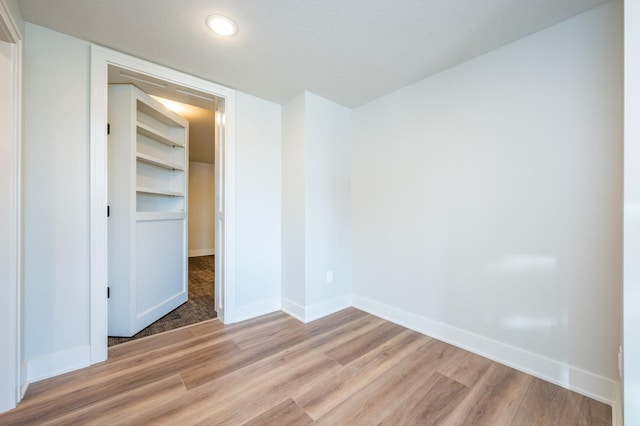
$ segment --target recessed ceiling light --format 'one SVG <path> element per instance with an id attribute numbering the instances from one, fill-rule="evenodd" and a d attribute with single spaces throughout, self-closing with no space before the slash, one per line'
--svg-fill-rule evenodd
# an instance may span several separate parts
<path id="1" fill-rule="evenodd" d="M 206 20 L 207 26 L 214 32 L 219 35 L 226 36 L 234 36 L 237 32 L 237 25 L 229 18 L 225 16 L 221 15 L 210 15 Z"/>

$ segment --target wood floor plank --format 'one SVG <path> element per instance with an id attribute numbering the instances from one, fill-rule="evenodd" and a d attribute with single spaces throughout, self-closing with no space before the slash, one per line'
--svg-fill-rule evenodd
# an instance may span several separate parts
<path id="1" fill-rule="evenodd" d="M 463 384 L 468 387 L 472 388 L 484 374 L 491 365 L 492 361 L 488 359 L 472 353 L 464 351 L 458 351 L 451 358 L 438 369 L 438 372 L 451 379 Z"/>
<path id="2" fill-rule="evenodd" d="M 611 426 L 611 407 L 439 341 L 390 323 L 356 309 L 350 308 L 308 324 L 303 324 L 280 312 L 232 325 L 211 322 L 115 346 L 107 362 L 31 385 L 24 400 L 14 410 L 0 414 L 0 424 L 17 425 L 47 424 L 51 425 L 100 424 L 138 425 L 143 424 L 193 425 L 286 424 L 364 425 L 373 424 L 515 425 L 546 424 Z"/>
<path id="3" fill-rule="evenodd" d="M 152 410 L 156 407 L 174 399 L 187 390 L 178 374 L 164 379 L 109 397 L 81 409 L 71 411 L 65 415 L 59 416 L 42 424 L 47 426 L 86 425 L 95 425 L 116 424 L 126 421 L 131 412 L 143 410 Z"/>
<path id="4" fill-rule="evenodd" d="M 405 328 L 389 322 L 384 322 L 375 328 L 365 333 L 359 335 L 346 344 L 337 346 L 325 353 L 327 356 L 344 366 L 375 348 L 383 344 L 403 331 Z"/>
<path id="5" fill-rule="evenodd" d="M 569 391 L 537 378 L 532 378 L 527 389 L 514 420 L 514 425 L 557 425 L 568 397 Z"/>
<path id="6" fill-rule="evenodd" d="M 163 341 L 166 335 L 162 334 L 121 344 L 132 349 L 125 357 L 118 356 L 111 358 L 107 362 L 42 381 L 30 385 L 28 390 L 29 400 L 43 394 L 50 395 L 52 391 L 57 392 L 63 387 L 68 393 L 83 387 L 85 383 L 89 382 L 97 385 L 105 380 L 112 380 L 119 375 L 125 374 L 124 371 L 131 366 L 152 366 L 157 363 L 168 363 L 172 364 L 174 359 L 182 359 L 186 353 L 192 354 L 202 349 L 206 354 L 208 348 L 214 347 L 222 342 L 230 342 L 229 338 L 218 332 L 206 335 L 193 336 L 189 334 L 177 333 L 181 329 L 169 333 L 178 340 L 166 341 L 165 347 L 158 347 L 155 343 L 156 338 Z M 148 351 L 136 349 L 138 344 L 144 344 L 148 338 L 151 344 Z"/>
<path id="7" fill-rule="evenodd" d="M 296 327 L 285 333 L 281 333 L 261 344 L 250 349 L 244 350 L 239 354 L 232 354 L 206 366 L 187 368 L 181 374 L 187 388 L 191 389 L 207 383 L 294 347 L 300 344 L 305 344 L 297 350 L 306 350 L 311 347 L 319 348 L 326 343 L 343 342 L 357 330 L 367 330 L 381 323 L 381 321 L 370 316 L 366 316 L 345 324 L 337 322 L 330 327 L 323 326 L 327 321 L 320 321 L 311 326 L 306 330 Z"/>
<path id="8" fill-rule="evenodd" d="M 189 390 L 188 395 L 172 404 L 168 404 L 153 413 L 144 413 L 133 421 L 153 422 L 158 416 L 173 421 L 180 421 L 185 412 L 190 413 L 204 411 L 203 418 L 197 421 L 209 421 L 214 419 L 216 423 L 223 424 L 227 421 L 233 424 L 250 419 L 265 409 L 277 399 L 278 403 L 289 397 L 293 389 L 299 389 L 310 383 L 319 371 L 327 375 L 327 371 L 340 366 L 322 353 L 327 346 L 344 344 L 352 338 L 354 329 L 366 331 L 380 324 L 381 320 L 368 315 L 359 315 L 358 319 L 346 324 L 332 319 L 316 321 L 309 329 L 306 338 L 284 347 L 276 342 L 277 350 L 273 351 L 273 344 L 251 350 L 244 351 L 243 355 L 253 359 L 242 366 L 236 366 L 225 374 L 220 374 L 215 377 L 211 377 L 211 370 L 205 372 L 192 370 L 186 370 L 182 377 Z M 198 386 L 190 386 L 190 380 L 197 379 L 196 373 L 207 379 L 198 381 Z M 217 401 L 214 408 L 210 408 L 212 399 Z M 193 421 L 195 417 L 191 413 L 188 420 Z M 326 323 L 331 323 L 332 327 L 326 327 Z"/>
<path id="9" fill-rule="evenodd" d="M 283 426 L 304 426 L 314 423 L 310 416 L 291 399 L 287 399 L 287 400 L 264 413 L 245 423 L 244 426 L 270 426 L 274 425 Z"/>
<path id="10" fill-rule="evenodd" d="M 537 378 L 532 378 L 531 382 L 515 417 L 513 423 L 515 425 L 529 426 L 542 425 L 556 425 L 560 426 L 575 425 L 607 424 L 611 418 L 611 407 L 550 383 Z"/>
<path id="11" fill-rule="evenodd" d="M 426 426 L 443 424 L 444 419 L 454 411 L 470 390 L 464 385 L 436 372 L 424 380 L 424 383 L 408 396 L 396 409 L 380 422 L 380 425 L 421 425 Z"/>
<path id="12" fill-rule="evenodd" d="M 507 424 L 511 424 L 516 414 L 520 404 L 526 392 L 532 377 L 508 367 L 493 362 L 489 368 L 473 389 L 467 395 L 460 405 L 451 415 L 446 418 L 446 424 L 465 426 L 471 424 L 480 426 L 484 425 L 489 426 Z"/>
<path id="13" fill-rule="evenodd" d="M 603 426 L 611 424 L 612 414 L 611 406 L 576 393 L 571 391 L 567 397 L 558 425 L 579 426 Z"/>
<path id="14" fill-rule="evenodd" d="M 290 317 L 280 321 L 271 321 L 254 328 L 245 330 L 238 333 L 234 333 L 230 336 L 237 345 L 244 350 L 250 349 L 254 347 L 259 346 L 268 341 L 277 340 L 282 334 L 289 334 L 297 332 L 302 332 L 305 325 Z"/>
<path id="15" fill-rule="evenodd" d="M 276 338 L 280 335 L 287 332 L 299 332 L 306 336 L 310 336 L 319 334 L 335 328 L 341 324 L 349 324 L 353 321 L 368 317 L 364 312 L 352 308 L 348 308 L 331 315 L 306 324 L 300 322 L 291 317 L 286 316 L 288 322 L 285 327 L 283 324 L 274 322 L 265 323 L 263 327 L 254 327 L 246 333 L 232 335 L 234 342 L 243 349 L 247 349 L 258 346 L 269 340 Z"/>
<path id="16" fill-rule="evenodd" d="M 350 397 L 369 384 L 372 380 L 402 361 L 432 339 L 407 329 L 378 348 L 367 353 L 346 367 L 337 370 L 332 374 L 325 377 L 320 381 L 294 393 L 293 398 L 313 419 L 317 419 Z"/>
<path id="17" fill-rule="evenodd" d="M 443 342 L 432 340 L 419 348 L 412 354 L 405 358 L 405 362 L 399 363 L 371 381 L 367 386 L 318 419 L 316 423 L 320 425 L 334 425 L 338 424 L 361 425 L 367 425 L 376 424 L 389 415 L 402 403 L 405 398 L 419 387 L 427 377 L 434 373 L 440 362 L 445 358 L 452 355 L 457 349 Z"/>
<path id="18" fill-rule="evenodd" d="M 205 365 L 231 353 L 239 353 L 239 349 L 233 342 L 226 340 L 217 344 L 208 346 L 189 352 L 185 357 L 185 352 L 181 353 L 168 354 L 160 359 L 146 360 L 135 359 L 128 363 L 122 361 L 113 363 L 110 368 L 94 376 L 89 375 L 85 378 L 80 378 L 73 386 L 67 385 L 50 391 L 39 399 L 38 405 L 48 407 L 47 411 L 51 416 L 64 414 L 70 411 L 80 409 L 112 396 L 178 373 L 183 369 L 195 365 Z"/>
<path id="19" fill-rule="evenodd" d="M 130 424 L 152 423 L 160 421 L 176 424 L 187 422 L 191 424 L 201 423 L 238 425 L 250 420 L 263 412 L 287 399 L 292 388 L 299 388 L 339 366 L 336 362 L 319 353 L 291 351 L 285 355 L 260 362 L 258 366 L 236 372 L 206 385 L 190 390 L 184 395 L 150 412 L 143 413 L 133 418 Z"/>
<path id="20" fill-rule="evenodd" d="M 161 350 L 166 349 L 167 345 L 171 345 L 194 337 L 210 333 L 214 330 L 224 330 L 224 325 L 217 319 L 213 319 L 208 321 L 159 334 L 146 337 L 115 345 L 108 348 L 108 358 L 111 362 L 122 358 L 145 354 L 155 350 Z"/>

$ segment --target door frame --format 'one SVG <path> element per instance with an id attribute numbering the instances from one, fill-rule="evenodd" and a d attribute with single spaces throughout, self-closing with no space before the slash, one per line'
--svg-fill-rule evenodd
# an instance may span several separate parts
<path id="1" fill-rule="evenodd" d="M 224 99 L 224 139 L 219 145 L 220 156 L 215 161 L 222 160 L 221 168 L 223 181 L 220 210 L 216 209 L 216 244 L 221 237 L 220 252 L 216 251 L 216 259 L 220 258 L 220 271 L 216 271 L 215 292 L 221 295 L 219 318 L 224 323 L 234 323 L 235 267 L 235 225 L 235 90 L 156 64 L 119 52 L 96 45 L 91 45 L 90 146 L 90 305 L 91 309 L 90 326 L 91 365 L 107 359 L 107 218 L 106 214 L 107 198 L 107 138 L 108 66 L 112 65 L 173 83 Z"/>
<path id="2" fill-rule="evenodd" d="M 8 190 L 2 200 L 5 204 L 8 220 L 0 226 L 7 226 L 8 239 L 0 249 L 6 255 L 4 261 L 8 273 L 6 277 L 6 286 L 0 293 L 0 319 L 5 347 L 0 356 L 0 413 L 14 408 L 24 395 L 27 385 L 26 364 L 24 360 L 23 342 L 24 332 L 23 316 L 22 249 L 22 195 L 21 161 L 22 139 L 22 86 L 23 40 L 22 30 L 17 21 L 22 18 L 17 17 L 8 5 L 2 0 L 0 4 L 0 42 L 9 44 L 10 54 L 7 71 L 11 79 L 9 83 L 11 95 L 6 101 L 10 112 L 3 123 L 8 123 L 10 138 L 0 143 L 5 144 L 9 155 L 1 161 L 8 175 Z"/>

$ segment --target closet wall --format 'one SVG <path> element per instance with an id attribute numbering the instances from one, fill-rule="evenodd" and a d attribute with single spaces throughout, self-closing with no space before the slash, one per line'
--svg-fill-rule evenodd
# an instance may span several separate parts
<path id="1" fill-rule="evenodd" d="M 189 161 L 189 168 L 189 257 L 210 255 L 214 254 L 215 242 L 215 201 L 214 197 L 215 183 L 215 169 L 214 164 L 193 161 Z"/>

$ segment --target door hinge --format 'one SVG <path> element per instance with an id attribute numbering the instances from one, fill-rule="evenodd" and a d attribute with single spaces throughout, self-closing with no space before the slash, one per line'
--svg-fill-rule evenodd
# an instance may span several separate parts
<path id="1" fill-rule="evenodd" d="M 107 217 L 110 217 L 110 207 L 111 206 L 107 205 Z"/>
<path id="2" fill-rule="evenodd" d="M 107 297 L 109 300 L 110 296 L 110 288 L 111 287 L 107 286 Z"/>
<path id="3" fill-rule="evenodd" d="M 110 135 L 110 123 L 107 123 L 107 135 Z"/>

